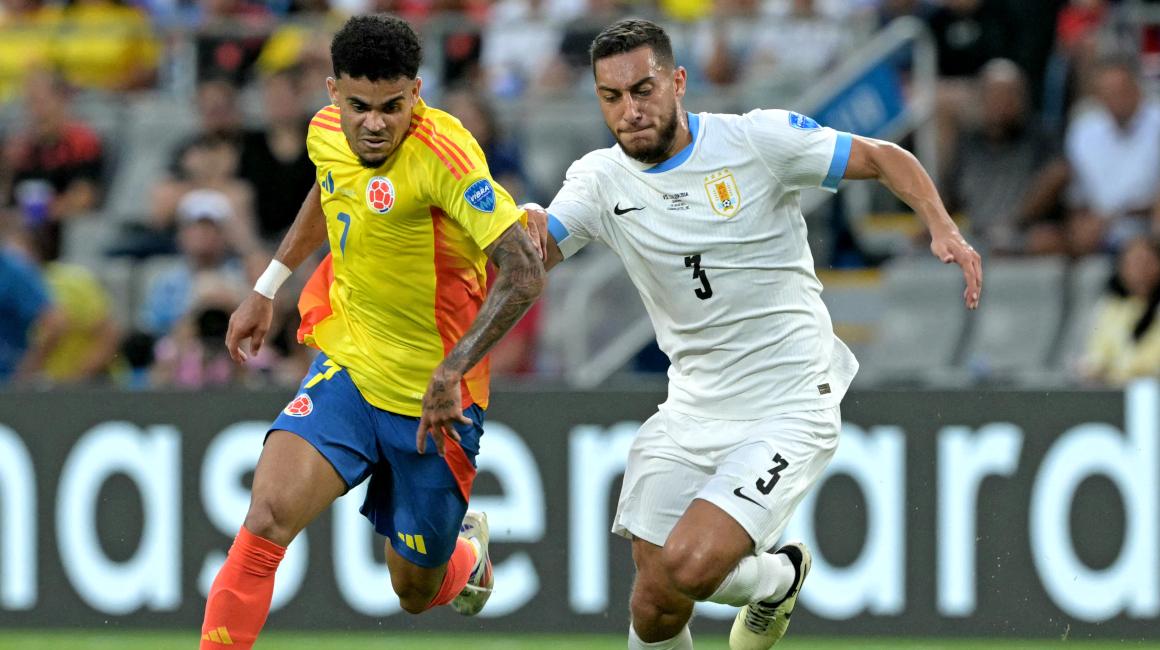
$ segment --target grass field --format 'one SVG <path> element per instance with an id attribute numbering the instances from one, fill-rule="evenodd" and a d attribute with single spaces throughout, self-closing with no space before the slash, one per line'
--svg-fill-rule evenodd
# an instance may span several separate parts
<path id="1" fill-rule="evenodd" d="M 256 650 L 624 650 L 624 636 L 572 635 L 540 635 L 500 636 L 364 633 L 340 633 L 335 634 L 269 633 L 255 646 Z M 848 648 L 864 650 L 1031 650 L 1067 648 L 1098 650 L 1127 647 L 1160 650 L 1160 644 L 1048 640 L 1000 640 L 986 639 L 961 641 L 909 639 L 857 638 L 825 639 L 813 637 L 794 638 L 790 635 L 778 646 L 779 650 L 838 650 Z M 84 632 L 16 632 L 0 631 L 0 647 L 4 650 L 193 650 L 197 641 L 186 634 L 94 631 Z M 721 634 L 711 638 L 695 638 L 697 650 L 727 650 L 727 643 Z"/>

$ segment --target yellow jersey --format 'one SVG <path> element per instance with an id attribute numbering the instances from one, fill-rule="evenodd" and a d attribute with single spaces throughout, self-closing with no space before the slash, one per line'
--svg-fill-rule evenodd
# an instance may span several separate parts
<path id="1" fill-rule="evenodd" d="M 486 295 L 486 247 L 525 216 L 506 191 L 492 180 L 482 151 L 470 133 L 452 115 L 426 106 L 421 100 L 415 106 L 408 134 L 387 160 L 376 169 L 363 168 L 341 132 L 338 106 L 323 107 L 311 121 L 307 139 L 308 153 L 315 164 L 331 253 L 305 287 L 299 306 L 303 317 L 299 340 L 318 348 L 347 372 L 365 399 L 375 407 L 408 416 L 421 416 L 421 403 L 432 372 L 471 325 Z M 487 358 L 467 373 L 461 387 L 464 409 L 473 404 L 487 408 L 489 371 Z"/>

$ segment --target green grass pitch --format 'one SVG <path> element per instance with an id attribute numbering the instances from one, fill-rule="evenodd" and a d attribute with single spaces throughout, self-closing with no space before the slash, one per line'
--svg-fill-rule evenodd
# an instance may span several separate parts
<path id="1" fill-rule="evenodd" d="M 625 637 L 617 635 L 443 635 L 416 633 L 340 633 L 304 633 L 272 632 L 264 635 L 254 650 L 624 650 Z M 962 640 L 859 638 L 824 639 L 813 637 L 793 637 L 791 633 L 777 648 L 788 650 L 985 650 L 1015 650 L 1144 648 L 1160 650 L 1160 643 L 1102 641 L 1026 640 Z M 194 650 L 197 638 L 187 633 L 159 632 L 129 632 L 101 630 L 66 632 L 22 632 L 0 630 L 0 648 L 6 650 Z M 727 650 L 728 646 L 723 634 L 694 638 L 697 650 Z"/>

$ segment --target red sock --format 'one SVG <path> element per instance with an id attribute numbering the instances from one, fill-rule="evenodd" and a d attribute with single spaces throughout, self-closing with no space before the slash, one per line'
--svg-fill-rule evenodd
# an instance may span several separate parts
<path id="1" fill-rule="evenodd" d="M 455 549 L 447 565 L 446 572 L 439 590 L 428 607 L 434 607 L 448 604 L 461 592 L 466 585 L 476 561 L 477 555 L 475 546 L 465 539 L 459 538 Z"/>
<path id="2" fill-rule="evenodd" d="M 207 601 L 201 639 L 200 650 L 249 650 L 253 645 L 268 616 L 274 584 L 275 572 L 285 553 L 286 548 L 252 533 L 243 527 L 237 535 L 225 561 L 213 583 Z"/>

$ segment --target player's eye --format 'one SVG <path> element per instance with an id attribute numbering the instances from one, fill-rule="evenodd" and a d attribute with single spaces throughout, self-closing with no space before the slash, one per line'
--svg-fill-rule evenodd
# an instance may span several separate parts
<path id="1" fill-rule="evenodd" d="M 638 89 L 636 93 L 639 96 L 643 97 L 647 97 L 651 95 L 652 91 L 652 87 L 645 87 L 647 88 Z"/>
<path id="2" fill-rule="evenodd" d="M 603 101 L 607 103 L 612 103 L 616 101 L 617 97 L 618 96 L 612 95 L 604 95 L 603 97 Z"/>

